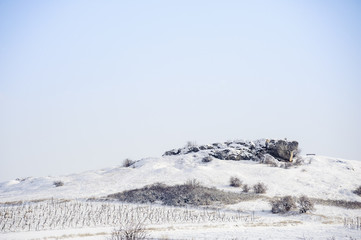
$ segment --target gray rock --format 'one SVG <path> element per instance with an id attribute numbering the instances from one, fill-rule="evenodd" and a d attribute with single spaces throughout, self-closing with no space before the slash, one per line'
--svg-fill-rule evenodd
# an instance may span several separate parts
<path id="1" fill-rule="evenodd" d="M 276 142 L 275 140 L 271 140 L 268 145 L 267 150 L 268 153 L 274 157 L 286 161 L 292 161 L 293 156 L 296 152 L 298 149 L 298 142 L 296 141 L 292 141 L 292 142 L 284 140 L 279 140 Z"/>
<path id="2" fill-rule="evenodd" d="M 232 151 L 229 149 L 225 149 L 223 150 L 213 150 L 212 152 L 208 153 L 215 158 L 222 160 L 232 160 L 236 161 L 243 160 L 248 160 L 252 159 L 253 156 L 252 153 L 241 150 L 236 151 Z"/>
<path id="3" fill-rule="evenodd" d="M 214 149 L 214 146 L 210 145 L 203 145 L 198 148 L 201 150 L 207 150 Z"/>
<path id="4" fill-rule="evenodd" d="M 220 151 L 212 151 L 210 154 L 210 156 L 214 156 L 212 157 L 222 160 L 226 160 L 229 152 L 231 151 L 227 149 L 224 150 Z"/>
<path id="5" fill-rule="evenodd" d="M 169 151 L 166 151 L 163 155 L 163 156 L 167 156 L 178 155 L 181 153 L 181 149 L 173 149 Z"/>
<path id="6" fill-rule="evenodd" d="M 187 152 L 185 153 L 190 153 L 195 152 L 193 153 L 200 151 L 200 149 L 196 146 L 193 146 L 189 147 Z"/>
<path id="7" fill-rule="evenodd" d="M 166 152 L 164 155 L 168 156 L 175 155 L 179 155 L 195 153 L 202 151 L 202 154 L 206 154 L 209 156 L 222 160 L 236 160 L 234 161 L 244 160 L 263 161 L 265 155 L 269 154 L 277 160 L 280 161 L 291 161 L 293 156 L 294 158 L 298 152 L 298 142 L 294 141 L 280 140 L 267 140 L 261 139 L 253 142 L 249 141 L 230 141 L 223 143 L 214 143 L 210 145 L 206 145 L 198 146 L 190 144 L 180 149 L 174 149 Z"/>

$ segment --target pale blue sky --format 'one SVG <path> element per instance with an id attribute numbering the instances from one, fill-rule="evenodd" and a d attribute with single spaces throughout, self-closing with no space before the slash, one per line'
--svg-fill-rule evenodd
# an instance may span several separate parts
<path id="1" fill-rule="evenodd" d="M 360 1 L 125 1 L 24 1 L 0 0 L 0 181 L 21 177 L 65 174 L 117 165 L 127 157 L 135 159 L 151 156 L 159 156 L 166 150 L 183 146 L 188 140 L 202 144 L 237 139 L 286 138 L 299 141 L 303 152 L 344 158 L 361 160 L 361 5 Z"/>

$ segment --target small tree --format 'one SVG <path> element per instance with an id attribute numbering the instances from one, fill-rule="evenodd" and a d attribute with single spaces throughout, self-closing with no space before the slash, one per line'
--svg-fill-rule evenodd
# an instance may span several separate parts
<path id="1" fill-rule="evenodd" d="M 298 204 L 300 214 L 301 213 L 306 213 L 306 212 L 314 209 L 314 205 L 312 200 L 310 200 L 306 195 L 305 197 L 304 195 L 300 197 L 297 202 Z"/>
<path id="2" fill-rule="evenodd" d="M 235 177 L 231 177 L 230 180 L 230 186 L 235 187 L 240 187 L 242 186 L 242 182 L 239 178 Z"/>
<path id="3" fill-rule="evenodd" d="M 144 225 L 144 221 L 137 220 L 133 219 L 129 220 L 126 220 L 126 222 L 122 224 L 120 228 L 118 229 L 114 229 L 109 240 L 131 240 L 146 239 L 147 236 L 146 231 Z"/>
<path id="4" fill-rule="evenodd" d="M 201 185 L 201 183 L 196 179 L 189 179 L 191 180 L 187 180 L 185 184 L 187 186 L 191 188 L 193 188 L 200 187 Z"/>
<path id="5" fill-rule="evenodd" d="M 258 183 L 257 184 L 253 186 L 254 192 L 257 194 L 261 194 L 266 192 L 267 188 L 265 184 L 260 182 Z"/>
<path id="6" fill-rule="evenodd" d="M 361 184 L 358 188 L 353 191 L 353 193 L 357 194 L 357 195 L 361 196 Z"/>
<path id="7" fill-rule="evenodd" d="M 61 181 L 54 181 L 53 184 L 55 187 L 60 187 L 64 185 L 65 184 Z"/>
<path id="8" fill-rule="evenodd" d="M 286 196 L 284 197 L 279 199 L 273 200 L 270 203 L 272 207 L 272 213 L 285 213 L 296 207 L 295 200 L 290 196 Z"/>
<path id="9" fill-rule="evenodd" d="M 250 189 L 250 187 L 246 184 L 244 184 L 243 187 L 243 191 L 244 193 L 248 193 Z"/>
<path id="10" fill-rule="evenodd" d="M 197 145 L 198 144 L 194 141 L 187 141 L 186 146 L 186 148 L 196 147 Z"/>
<path id="11" fill-rule="evenodd" d="M 136 162 L 132 160 L 127 158 L 127 160 L 126 158 L 123 162 L 123 167 L 129 167 L 131 166 Z"/>

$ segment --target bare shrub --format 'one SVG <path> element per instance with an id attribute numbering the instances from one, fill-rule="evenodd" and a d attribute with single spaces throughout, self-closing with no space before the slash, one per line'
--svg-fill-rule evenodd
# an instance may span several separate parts
<path id="1" fill-rule="evenodd" d="M 314 202 L 318 204 L 329 206 L 333 206 L 340 207 L 348 209 L 361 209 L 361 202 L 355 201 L 336 200 L 326 199 L 313 199 Z"/>
<path id="2" fill-rule="evenodd" d="M 291 168 L 292 167 L 292 163 L 291 162 L 287 162 L 284 164 L 284 168 L 287 169 Z"/>
<path id="3" fill-rule="evenodd" d="M 284 169 L 290 169 L 291 167 L 295 167 L 299 166 L 304 165 L 304 159 L 302 157 L 298 156 L 297 158 L 296 156 L 292 162 L 285 162 L 285 163 L 281 165 Z"/>
<path id="4" fill-rule="evenodd" d="M 267 189 L 266 185 L 264 183 L 260 182 L 255 185 L 253 187 L 255 193 L 258 194 L 266 193 Z"/>
<path id="5" fill-rule="evenodd" d="M 60 187 L 64 185 L 65 184 L 61 181 L 54 181 L 53 184 L 55 187 Z"/>
<path id="6" fill-rule="evenodd" d="M 304 164 L 304 162 L 303 158 L 299 157 L 296 157 L 294 161 L 292 163 L 293 166 L 300 166 Z"/>
<path id="7" fill-rule="evenodd" d="M 16 178 L 17 181 L 22 182 L 23 182 L 30 178 L 31 177 L 27 177 L 25 178 Z"/>
<path id="8" fill-rule="evenodd" d="M 361 217 L 344 217 L 344 227 L 348 228 L 349 229 L 361 230 Z M 355 238 L 351 238 L 350 236 L 350 240 L 358 240 Z"/>
<path id="9" fill-rule="evenodd" d="M 204 157 L 202 160 L 202 162 L 207 163 L 212 161 L 214 159 L 210 156 L 206 156 L 208 157 Z"/>
<path id="10" fill-rule="evenodd" d="M 353 193 L 358 194 L 356 195 L 361 196 L 361 184 L 358 188 L 353 191 Z"/>
<path id="11" fill-rule="evenodd" d="M 146 239 L 147 235 L 143 221 L 132 219 L 130 220 L 126 220 L 126 222 L 122 224 L 120 228 L 118 229 L 114 229 L 109 240 L 131 240 Z"/>
<path id="12" fill-rule="evenodd" d="M 199 224 L 208 224 L 212 222 L 222 223 L 226 224 L 230 222 L 242 222 L 246 223 L 254 220 L 254 211 L 251 216 L 240 211 L 223 211 L 217 207 L 203 208 L 179 208 L 154 205 L 144 205 L 120 203 L 113 201 L 107 203 L 95 197 L 95 199 L 85 201 L 58 199 L 54 199 L 1 203 L 0 210 L 0 238 L 10 232 L 26 232 L 53 231 L 54 229 L 87 228 L 95 228 L 109 226 L 113 226 L 105 238 L 110 239 L 112 229 L 120 231 L 114 232 L 114 239 L 122 239 L 122 229 L 129 229 L 125 223 L 134 218 L 134 220 L 130 227 L 140 222 L 144 222 L 144 229 L 148 232 L 152 230 L 147 225 L 193 224 L 196 222 Z M 100 236 L 104 233 L 94 234 L 92 239 L 105 239 Z M 74 236 L 74 240 L 91 235 L 85 234 Z M 260 196 L 246 194 L 244 197 L 249 199 Z M 69 237 L 61 237 L 57 239 L 63 239 Z M 142 238 L 139 235 L 133 238 Z M 50 238 L 40 238 L 44 240 Z M 49 237 L 54 240 L 56 238 Z"/>
<path id="13" fill-rule="evenodd" d="M 271 201 L 270 203 L 272 207 L 272 213 L 285 213 L 296 207 L 295 199 L 290 196 L 286 196 L 278 199 L 276 199 Z"/>
<path id="14" fill-rule="evenodd" d="M 186 146 L 184 147 L 189 148 L 196 147 L 197 145 L 196 141 L 187 141 Z"/>
<path id="15" fill-rule="evenodd" d="M 235 187 L 240 187 L 242 186 L 242 182 L 239 178 L 235 177 L 231 177 L 230 180 L 230 186 Z"/>
<path id="16" fill-rule="evenodd" d="M 201 183 L 196 179 L 190 179 L 189 181 L 188 179 L 184 185 L 192 188 L 200 187 L 201 185 Z"/>
<path id="17" fill-rule="evenodd" d="M 127 158 L 127 160 L 126 158 L 123 162 L 123 165 L 121 166 L 125 167 L 130 167 L 131 166 L 136 162 L 132 160 Z"/>
<path id="18" fill-rule="evenodd" d="M 268 164 L 270 167 L 279 167 L 279 166 L 276 162 L 272 162 Z"/>
<path id="19" fill-rule="evenodd" d="M 302 151 L 302 149 L 298 148 L 297 149 L 293 151 L 293 157 L 297 157 L 300 156 L 300 155 Z"/>
<path id="20" fill-rule="evenodd" d="M 306 213 L 306 212 L 314 209 L 314 205 L 313 201 L 306 196 L 304 196 L 304 195 L 300 197 L 297 201 L 299 209 L 299 212 L 302 213 Z"/>
<path id="21" fill-rule="evenodd" d="M 244 193 L 248 193 L 250 189 L 250 187 L 246 184 L 244 184 L 243 187 L 243 191 Z"/>
<path id="22" fill-rule="evenodd" d="M 160 183 L 143 187 L 140 189 L 136 189 L 108 195 L 108 198 L 113 199 L 117 199 L 120 201 L 138 203 L 148 203 L 161 202 L 166 205 L 179 206 L 193 205 L 197 206 L 204 205 L 209 205 L 213 203 L 232 204 L 242 201 L 246 201 L 260 198 L 255 194 L 244 194 L 221 191 L 215 188 L 204 187 L 198 184 L 185 184 L 172 186 L 168 186 Z"/>

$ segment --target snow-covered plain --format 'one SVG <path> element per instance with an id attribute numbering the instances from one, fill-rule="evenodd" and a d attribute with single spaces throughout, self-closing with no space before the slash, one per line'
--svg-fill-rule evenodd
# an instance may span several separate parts
<path id="1" fill-rule="evenodd" d="M 61 199 L 67 200 L 68 204 L 77 204 L 83 208 L 87 204 L 96 210 L 100 203 L 96 201 L 85 201 L 90 198 L 95 199 L 126 190 L 138 188 L 157 182 L 165 183 L 168 185 L 181 184 L 191 179 L 196 179 L 204 185 L 228 191 L 241 192 L 240 188 L 229 187 L 229 180 L 231 176 L 235 176 L 242 180 L 244 184 L 253 185 L 259 182 L 265 183 L 269 189 L 260 199 L 226 206 L 217 205 L 207 211 L 224 212 L 233 216 L 226 220 L 220 214 L 218 219 L 211 219 L 196 217 L 192 220 L 148 222 L 146 226 L 150 237 L 157 238 L 180 239 L 333 239 L 361 239 L 361 230 L 353 229 L 355 224 L 344 224 L 357 221 L 357 217 L 361 218 L 361 209 L 346 209 L 341 207 L 316 204 L 314 211 L 304 214 L 300 214 L 296 211 L 285 214 L 271 214 L 269 202 L 271 197 L 288 195 L 295 196 L 306 195 L 311 198 L 336 200 L 355 201 L 361 202 L 361 197 L 352 192 L 361 184 L 361 161 L 339 159 L 320 156 L 303 157 L 305 161 L 303 165 L 287 169 L 274 167 L 248 160 L 236 161 L 214 160 L 206 163 L 202 162 L 205 151 L 194 153 L 143 159 L 128 168 L 120 166 L 64 176 L 54 177 L 32 177 L 0 183 L 0 207 L 2 212 L 13 210 L 20 215 L 31 206 L 39 206 L 31 211 L 39 215 L 47 209 L 49 215 L 54 215 L 53 210 L 49 210 L 50 202 L 57 202 Z M 106 239 L 112 230 L 117 225 L 117 221 L 87 224 L 83 225 L 76 221 L 67 223 L 63 226 L 54 224 L 43 228 L 35 229 L 33 225 L 41 221 L 38 216 L 31 219 L 37 219 L 32 226 L 21 227 L 0 231 L 0 239 Z M 109 211 L 125 204 L 124 203 L 108 202 Z M 163 209 L 158 211 L 165 211 L 173 208 L 156 205 L 147 207 Z M 64 186 L 54 187 L 54 181 L 62 181 Z M 203 209 L 193 209 L 200 216 Z M 14 217 L 10 219 L 17 222 L 21 216 Z M 5 220 L 4 214 L 0 215 L 2 224 Z M 96 216 L 97 211 L 88 214 Z"/>

